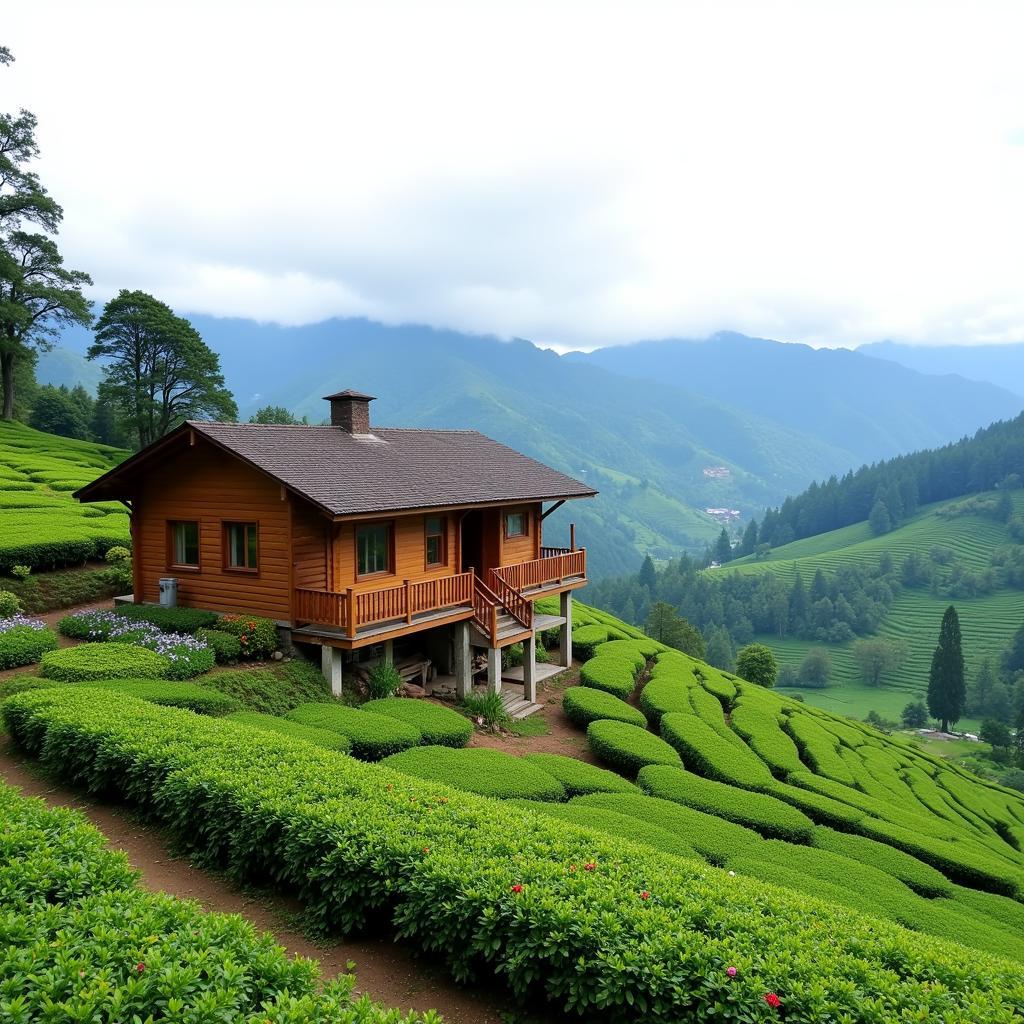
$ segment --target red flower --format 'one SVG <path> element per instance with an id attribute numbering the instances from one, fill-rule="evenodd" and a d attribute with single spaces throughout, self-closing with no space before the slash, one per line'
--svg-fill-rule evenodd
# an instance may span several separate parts
<path id="1" fill-rule="evenodd" d="M 587 871 L 592 871 L 596 870 L 596 866 L 597 866 L 595 862 L 589 862 L 584 865 L 584 869 Z"/>
<path id="2" fill-rule="evenodd" d="M 779 997 L 773 992 L 768 992 L 763 997 L 764 1001 L 771 1007 L 774 1009 L 778 1009 L 782 1005 Z"/>
<path id="3" fill-rule="evenodd" d="M 256 627 L 256 623 L 251 621 L 247 623 L 247 628 L 253 631 Z"/>
<path id="4" fill-rule="evenodd" d="M 512 892 L 517 894 L 523 892 L 523 886 L 519 883 L 512 885 L 511 890 Z"/>
<path id="5" fill-rule="evenodd" d="M 639 894 L 641 899 L 645 901 L 649 899 L 650 895 L 648 891 L 644 890 Z"/>
<path id="6" fill-rule="evenodd" d="M 136 971 L 141 974 L 146 970 L 144 962 L 139 962 L 136 966 Z"/>
<path id="7" fill-rule="evenodd" d="M 423 854 L 429 854 L 430 852 L 430 848 L 429 846 L 425 846 L 422 850 Z"/>

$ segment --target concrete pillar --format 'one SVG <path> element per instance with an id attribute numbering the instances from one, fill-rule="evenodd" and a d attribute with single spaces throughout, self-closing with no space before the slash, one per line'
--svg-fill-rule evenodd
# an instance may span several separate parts
<path id="1" fill-rule="evenodd" d="M 322 673 L 330 684 L 332 693 L 335 697 L 341 697 L 343 690 L 343 653 L 341 649 L 326 645 L 321 646 L 321 663 Z"/>
<path id="2" fill-rule="evenodd" d="M 383 660 L 385 664 L 394 665 L 394 639 L 389 639 L 384 642 L 384 649 Z"/>
<path id="3" fill-rule="evenodd" d="M 572 666 L 572 644 L 571 640 L 572 628 L 572 590 L 560 593 L 560 615 L 565 620 L 560 628 L 559 637 L 559 665 L 566 667 Z"/>
<path id="4" fill-rule="evenodd" d="M 501 653 L 499 649 L 494 647 L 489 647 L 487 657 L 487 685 L 488 691 L 497 693 L 501 691 Z"/>
<path id="5" fill-rule="evenodd" d="M 457 696 L 462 699 L 470 695 L 472 691 L 472 659 L 469 638 L 469 622 L 458 622 L 453 627 L 454 649 L 454 660 L 453 667 Z"/>
<path id="6" fill-rule="evenodd" d="M 537 640 L 535 632 L 523 641 L 523 675 L 524 699 L 530 702 L 536 702 L 537 687 L 536 658 L 536 652 Z"/>

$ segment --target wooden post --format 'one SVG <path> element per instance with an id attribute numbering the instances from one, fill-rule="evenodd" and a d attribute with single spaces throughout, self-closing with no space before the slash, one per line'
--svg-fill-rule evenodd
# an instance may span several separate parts
<path id="1" fill-rule="evenodd" d="M 407 624 L 411 624 L 413 619 L 413 613 L 410 592 L 410 583 L 409 579 L 404 579 L 404 595 L 406 607 L 406 620 Z"/>
<path id="2" fill-rule="evenodd" d="M 575 528 L 575 523 L 570 523 L 570 551 L 576 551 Z"/>
<path id="3" fill-rule="evenodd" d="M 537 690 L 536 671 L 536 647 L 537 639 L 534 631 L 523 642 L 523 675 L 524 699 L 532 703 L 536 703 Z"/>
<path id="4" fill-rule="evenodd" d="M 355 638 L 356 634 L 357 617 L 356 612 L 356 600 L 354 591 L 354 587 L 347 587 L 346 623 L 345 624 L 347 634 L 349 638 Z"/>

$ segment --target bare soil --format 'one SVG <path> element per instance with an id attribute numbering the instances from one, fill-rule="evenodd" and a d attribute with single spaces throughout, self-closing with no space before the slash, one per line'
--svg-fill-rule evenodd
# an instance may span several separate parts
<path id="1" fill-rule="evenodd" d="M 80 794 L 46 778 L 12 746 L 9 737 L 0 738 L 0 775 L 9 784 L 18 787 L 27 795 L 42 797 L 51 806 L 73 807 L 83 812 L 106 837 L 112 848 L 122 850 L 141 873 L 140 885 L 149 890 L 197 901 L 205 910 L 242 915 L 261 931 L 269 931 L 289 953 L 317 959 L 325 979 L 347 972 L 352 961 L 358 978 L 358 989 L 381 1003 L 403 1009 L 437 1009 L 450 1024 L 501 1024 L 515 1014 L 514 1005 L 495 984 L 474 989 L 457 987 L 441 966 L 414 957 L 408 950 L 384 938 L 315 943 L 295 927 L 296 904 L 269 894 L 247 895 L 222 878 L 191 866 L 188 861 L 171 856 L 166 838 L 158 828 L 134 821 L 130 812 L 120 806 L 94 803 Z"/>

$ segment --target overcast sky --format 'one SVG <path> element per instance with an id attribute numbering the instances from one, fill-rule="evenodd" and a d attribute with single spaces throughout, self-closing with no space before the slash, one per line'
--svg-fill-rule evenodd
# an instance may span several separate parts
<path id="1" fill-rule="evenodd" d="M 40 117 L 40 175 L 66 211 L 61 243 L 69 265 L 91 272 L 99 300 L 123 287 L 149 290 L 179 309 L 296 324 L 352 314 L 523 337 L 560 347 L 729 329 L 786 340 L 849 345 L 888 338 L 918 342 L 1024 341 L 1024 3 L 831 1 L 806 3 L 393 2 L 69 2 L 33 1 L 4 7 L 0 36 L 18 62 L 0 73 L 0 110 L 26 106 Z"/>

